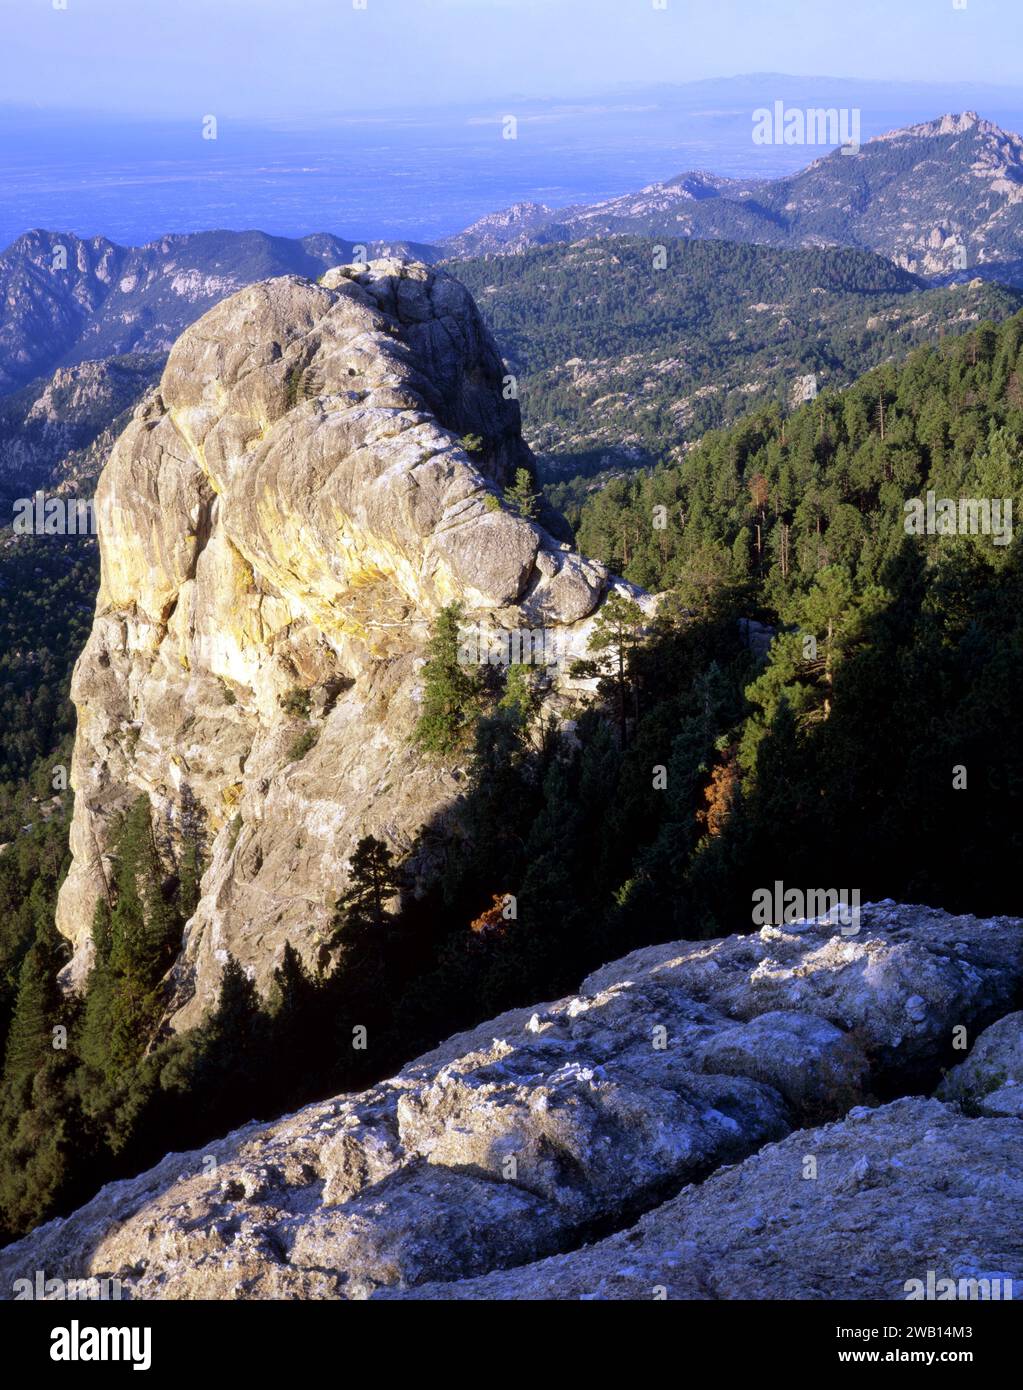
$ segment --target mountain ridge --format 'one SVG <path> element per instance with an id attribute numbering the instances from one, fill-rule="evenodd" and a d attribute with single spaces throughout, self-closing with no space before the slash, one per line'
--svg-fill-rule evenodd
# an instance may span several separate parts
<path id="1" fill-rule="evenodd" d="M 441 245 L 451 255 L 505 254 L 550 241 L 626 232 L 729 239 L 778 246 L 843 245 L 867 248 L 933 280 L 965 274 L 996 273 L 1000 265 L 1016 280 L 1018 248 L 1023 237 L 1023 138 L 967 110 L 875 136 L 853 152 L 833 149 L 795 174 L 769 179 L 733 179 L 691 170 L 631 193 L 592 204 L 558 209 L 546 220 L 532 204 L 488 215 Z M 907 164 L 916 181 L 907 191 Z"/>
<path id="2" fill-rule="evenodd" d="M 525 201 L 494 211 L 433 246 L 404 241 L 366 243 L 366 255 L 407 254 L 423 261 L 509 253 L 534 245 L 614 234 L 668 234 L 789 247 L 842 245 L 872 250 L 933 281 L 997 275 L 1000 267 L 1012 283 L 1021 283 L 1019 246 L 1023 236 L 1023 138 L 968 110 L 874 136 L 852 155 L 832 150 L 791 176 L 735 179 L 696 169 L 593 204 L 557 208 Z M 188 322 L 224 295 L 265 276 L 290 272 L 313 276 L 352 259 L 356 243 L 323 231 L 295 239 L 254 232 L 171 233 L 138 247 L 124 247 L 103 238 L 32 229 L 0 253 L 0 290 L 9 308 L 0 325 L 0 347 L 7 361 L 0 369 L 0 395 L 38 376 L 88 357 L 105 357 L 133 351 L 166 351 Z M 918 185 L 908 190 L 919 214 L 905 227 L 907 206 L 888 207 L 886 180 L 905 192 L 907 170 L 899 161 L 906 151 L 917 156 L 908 166 Z M 54 254 L 65 250 L 71 282 L 62 297 L 54 292 Z M 986 181 L 984 217 L 970 216 L 977 180 Z M 927 168 L 937 156 L 959 160 L 951 172 Z"/>
<path id="3" fill-rule="evenodd" d="M 85 360 L 141 352 L 167 352 L 180 332 L 211 305 L 247 284 L 274 274 L 297 273 L 315 278 L 333 266 L 353 261 L 357 244 L 323 232 L 292 240 L 257 231 L 169 234 L 139 247 L 124 247 L 107 239 L 35 229 L 23 234 L 0 255 L 0 293 L 7 308 L 0 322 L 0 394 L 8 393 L 44 373 Z M 432 248 L 397 242 L 365 244 L 365 258 L 390 251 L 417 253 L 420 259 L 434 260 Z"/>

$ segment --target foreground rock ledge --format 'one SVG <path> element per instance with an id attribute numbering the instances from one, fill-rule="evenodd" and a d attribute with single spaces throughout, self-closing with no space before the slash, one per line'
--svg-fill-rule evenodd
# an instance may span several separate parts
<path id="1" fill-rule="evenodd" d="M 1010 1013 L 1023 981 L 1023 923 L 883 903 L 864 906 L 855 937 L 825 919 L 764 928 L 759 934 L 646 948 L 590 975 L 574 998 L 506 1014 L 455 1038 L 369 1091 L 313 1105 L 272 1124 L 252 1124 L 195 1153 L 171 1156 L 139 1178 L 109 1185 L 75 1214 L 42 1227 L 0 1254 L 0 1288 L 7 1297 L 18 1277 L 119 1277 L 132 1298 L 597 1297 L 788 1297 L 902 1298 L 905 1280 L 971 1269 L 1022 1275 L 1023 1182 L 1018 1161 L 1023 1121 L 1010 1116 L 972 1118 L 954 1105 L 909 1098 L 875 1109 L 877 1090 L 938 1073 L 952 1059 L 952 1029 L 964 1025 L 971 1044 L 983 1026 Z M 805 1177 L 807 1156 L 816 1160 L 817 1178 Z"/>
<path id="2" fill-rule="evenodd" d="M 903 1300 L 940 1280 L 999 1282 L 994 1297 L 1023 1298 L 1023 1172 L 1019 1160 L 1023 1121 L 968 1119 L 936 1100 L 901 1099 L 875 1110 L 855 1109 L 845 1121 L 798 1132 L 660 1206 L 625 1232 L 576 1252 L 476 1279 L 378 1294 L 388 1298 L 500 1300 L 781 1299 Z M 807 1178 L 808 1159 L 816 1164 L 816 1178 Z"/>

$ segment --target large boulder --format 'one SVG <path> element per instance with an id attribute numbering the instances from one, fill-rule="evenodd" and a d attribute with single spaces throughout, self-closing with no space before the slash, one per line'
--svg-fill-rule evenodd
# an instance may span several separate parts
<path id="1" fill-rule="evenodd" d="M 990 1022 L 1011 1008 L 1023 963 L 1016 919 L 980 919 L 919 907 L 909 908 L 887 901 L 864 906 L 858 922 L 813 918 L 764 928 L 758 933 L 705 943 L 681 943 L 645 948 L 589 977 L 582 988 L 597 994 L 624 971 L 664 978 L 672 988 L 735 1018 L 748 1021 L 780 1010 L 806 1012 L 842 1028 L 864 1049 L 881 1075 L 891 1066 L 902 1075 L 917 1060 L 922 1076 L 928 1077 L 938 1056 L 953 1058 L 953 1027 L 970 1019 Z"/>

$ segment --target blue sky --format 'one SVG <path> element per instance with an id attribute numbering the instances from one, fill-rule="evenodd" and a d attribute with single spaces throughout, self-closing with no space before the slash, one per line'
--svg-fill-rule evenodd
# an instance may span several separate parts
<path id="1" fill-rule="evenodd" d="M 668 0 L 666 9 L 654 9 L 659 0 L 367 0 L 363 11 L 350 0 L 65 0 L 3 0 L 0 93 L 5 103 L 192 119 L 197 111 L 237 117 L 299 120 L 341 113 L 513 97 L 563 97 L 602 92 L 620 83 L 651 84 L 767 71 L 900 80 L 1018 83 L 1023 69 L 1023 0 L 969 0 L 958 10 L 952 0 Z"/>

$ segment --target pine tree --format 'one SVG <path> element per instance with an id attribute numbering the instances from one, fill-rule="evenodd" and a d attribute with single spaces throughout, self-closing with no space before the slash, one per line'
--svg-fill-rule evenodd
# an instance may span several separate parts
<path id="1" fill-rule="evenodd" d="M 178 907 L 182 922 L 187 922 L 193 915 L 198 907 L 201 879 L 206 867 L 207 843 L 205 811 L 186 785 L 182 790 L 180 835 L 181 841 L 178 868 Z"/>
<path id="2" fill-rule="evenodd" d="M 641 630 L 645 622 L 643 611 L 634 600 L 614 592 L 605 602 L 599 613 L 588 643 L 588 650 L 594 654 L 593 668 L 605 678 L 601 683 L 602 691 L 612 695 L 617 709 L 621 748 L 626 746 L 630 707 L 635 708 L 636 693 L 633 677 L 633 658 L 639 644 Z"/>
<path id="3" fill-rule="evenodd" d="M 300 956 L 289 940 L 284 946 L 281 962 L 273 971 L 274 989 L 274 1014 L 276 1018 L 287 1017 L 298 1020 L 309 1006 L 314 990 L 314 983 L 302 964 Z"/>
<path id="4" fill-rule="evenodd" d="M 143 1055 L 159 1019 L 162 1001 L 159 996 L 159 985 L 180 940 L 180 925 L 173 907 L 164 897 L 162 869 L 153 835 L 148 799 L 142 796 L 129 811 L 117 841 L 114 906 L 110 921 L 110 949 L 108 965 L 116 986 L 109 1049 L 108 1074 L 121 1080 L 127 1079 L 133 1064 Z"/>
<path id="5" fill-rule="evenodd" d="M 333 926 L 336 937 L 352 939 L 353 931 L 379 935 L 387 923 L 386 902 L 400 891 L 401 884 L 391 851 L 386 843 L 372 836 L 366 836 L 360 839 L 350 861 L 348 886 L 336 903 Z"/>
<path id="6" fill-rule="evenodd" d="M 290 1083 L 295 1081 L 294 1057 L 275 1054 L 271 1023 L 255 985 L 241 965 L 229 954 L 221 976 L 216 1007 L 200 1026 L 173 1040 L 164 1051 L 159 1085 L 180 1114 L 179 1122 L 194 1125 L 197 1118 L 210 1132 L 273 1112 L 289 1100 L 289 1086 L 281 1084 L 281 1074 L 287 1074 Z"/>
<path id="7" fill-rule="evenodd" d="M 465 801 L 458 811 L 462 831 L 452 852 L 449 869 L 444 878 L 445 901 L 456 913 L 473 910 L 481 892 L 488 891 L 493 881 L 514 881 L 521 873 L 523 848 L 522 826 L 528 823 L 536 798 L 535 788 L 530 785 L 530 763 L 518 703 L 513 694 L 513 707 L 500 710 L 496 716 L 481 718 L 477 726 L 475 744 L 469 768 L 469 787 Z"/>
<path id="8" fill-rule="evenodd" d="M 330 1021 L 317 1031 L 332 1034 L 330 1084 L 347 1088 L 367 1083 L 374 1066 L 373 1057 L 395 1051 L 394 1037 L 400 1037 L 403 1023 L 395 1008 L 399 965 L 395 954 L 399 938 L 395 919 L 387 910 L 387 902 L 399 892 L 401 881 L 389 847 L 371 835 L 360 839 L 351 859 L 348 886 L 337 901 L 331 924 L 331 942 L 338 952 L 333 972 L 317 986 Z M 353 1047 L 356 1030 L 372 1042 L 373 1053 Z"/>
<path id="9" fill-rule="evenodd" d="M 514 483 L 504 490 L 504 502 L 520 517 L 525 520 L 535 520 L 539 513 L 539 495 L 533 489 L 533 481 L 529 471 L 525 468 L 520 468 L 516 471 Z"/>
<path id="10" fill-rule="evenodd" d="M 93 919 L 94 959 L 87 986 L 77 1046 L 81 1061 L 78 1082 L 83 1109 L 113 1151 L 120 1151 L 128 1143 L 157 1083 L 156 1064 L 147 1055 L 163 1010 L 162 981 L 180 940 L 181 920 L 164 894 L 163 870 L 154 839 L 148 799 L 141 796 L 126 814 L 114 845 L 113 908 L 101 902 Z"/>
<path id="11" fill-rule="evenodd" d="M 387 902 L 400 891 L 400 882 L 391 851 L 385 843 L 371 836 L 359 840 L 350 862 L 348 887 L 337 900 L 332 918 L 330 941 L 337 950 L 336 964 L 331 980 L 332 991 L 343 996 L 346 1008 L 366 1013 L 367 1009 L 377 1007 L 386 995 L 392 919 L 386 908 Z"/>
<path id="12" fill-rule="evenodd" d="M 21 964 L 15 1008 L 8 1036 L 3 1073 L 4 1107 L 17 1111 L 27 1107 L 35 1075 L 54 1055 L 54 1027 L 67 1021 L 56 976 L 64 960 L 60 940 L 53 923 L 44 921 Z"/>
<path id="13" fill-rule="evenodd" d="M 354 962 L 343 950 L 333 975 L 311 974 L 304 966 L 296 949 L 289 941 L 273 974 L 274 982 L 270 1003 L 270 1061 L 267 1070 L 267 1083 L 279 1098 L 279 1105 L 292 1104 L 327 1093 L 346 1082 L 345 1076 L 337 1073 L 336 1027 L 339 1008 L 347 1008 L 352 995 L 345 995 L 361 983 L 362 977 L 356 969 L 349 978 L 346 971 Z M 378 953 L 383 945 L 379 939 L 375 943 Z"/>
<path id="14" fill-rule="evenodd" d="M 52 1209 L 54 1202 L 67 1191 L 76 1174 L 84 1172 L 86 1156 L 79 1111 L 70 1081 L 70 1062 L 66 1042 L 74 1021 L 74 1005 L 62 996 L 56 978 L 64 957 L 63 945 L 50 918 L 41 919 L 36 939 L 22 961 L 17 999 L 6 1048 L 0 1115 L 0 1204 L 3 1214 L 2 1226 L 13 1236 L 23 1232 Z"/>
<path id="15" fill-rule="evenodd" d="M 87 982 L 77 1046 L 77 1052 L 85 1066 L 98 1076 L 106 1071 L 116 1005 L 116 982 L 110 967 L 111 935 L 111 911 L 105 899 L 101 898 L 97 903 L 94 913 L 92 927 L 93 959 Z"/>
<path id="16" fill-rule="evenodd" d="M 514 663 L 508 666 L 504 692 L 498 704 L 498 711 L 509 718 L 517 729 L 525 729 L 539 707 L 540 699 L 536 686 L 536 670 L 531 666 L 519 663 Z"/>
<path id="17" fill-rule="evenodd" d="M 460 637 L 461 605 L 453 604 L 440 611 L 428 645 L 428 659 L 423 669 L 422 711 L 416 725 L 414 737 L 419 746 L 428 753 L 440 756 L 452 755 L 462 746 L 478 712 L 482 690 L 482 678 L 478 667 L 474 668 L 460 661 L 461 641 Z"/>
<path id="18" fill-rule="evenodd" d="M 261 1011 L 259 996 L 254 983 L 234 957 L 229 954 L 221 978 L 217 1007 L 210 1021 L 210 1030 L 226 1039 L 233 1038 L 240 1040 L 250 1035 L 253 1023 Z"/>

